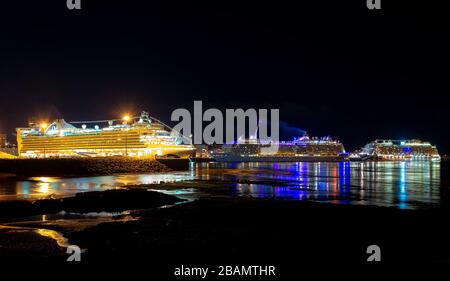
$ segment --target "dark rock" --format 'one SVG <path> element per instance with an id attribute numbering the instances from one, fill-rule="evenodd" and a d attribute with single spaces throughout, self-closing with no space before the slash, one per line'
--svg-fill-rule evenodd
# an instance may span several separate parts
<path id="1" fill-rule="evenodd" d="M 105 175 L 117 173 L 138 173 L 161 172 L 166 172 L 172 170 L 165 165 L 153 159 L 140 159 L 124 157 L 97 157 L 95 158 L 64 158 L 42 159 L 0 159 L 0 173 L 6 173 L 24 176 L 63 176 L 76 175 Z"/>
<path id="2" fill-rule="evenodd" d="M 151 208 L 167 205 L 171 205 L 185 200 L 173 196 L 153 191 L 148 191 L 144 189 L 125 189 L 121 190 L 110 190 L 99 192 L 94 192 L 78 193 L 75 197 L 71 197 L 59 199 L 43 199 L 32 202 L 23 200 L 0 202 L 0 217 L 7 218 L 12 218 L 19 217 L 42 214 L 49 214 L 56 213 L 63 211 L 80 213 L 95 212 L 118 212 L 127 210 L 131 210 Z"/>

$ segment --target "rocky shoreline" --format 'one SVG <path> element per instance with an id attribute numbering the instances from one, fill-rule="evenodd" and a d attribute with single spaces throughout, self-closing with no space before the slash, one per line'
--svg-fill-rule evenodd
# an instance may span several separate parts
<path id="1" fill-rule="evenodd" d="M 449 230 L 439 223 L 446 216 L 442 210 L 400 210 L 392 208 L 276 200 L 242 198 L 228 199 L 203 199 L 165 209 L 146 210 L 139 213 L 139 220 L 122 223 L 106 223 L 78 232 L 74 232 L 67 236 L 71 241 L 85 246 L 90 249 L 86 258 L 93 261 L 106 261 L 122 260 L 125 256 L 138 264 L 148 251 L 158 258 L 158 263 L 166 264 L 187 263 L 215 263 L 225 260 L 235 263 L 255 262 L 272 263 L 290 263 L 293 254 L 296 262 L 344 261 L 359 264 L 366 262 L 366 249 L 369 245 L 376 244 L 386 250 L 385 262 L 429 262 L 441 260 L 446 256 L 446 246 L 441 241 L 447 241 Z"/>
<path id="2" fill-rule="evenodd" d="M 44 199 L 33 201 L 20 200 L 0 202 L 0 219 L 4 224 L 0 223 L 0 261 L 31 260 L 37 262 L 62 262 L 67 259 L 66 248 L 58 244 L 59 240 L 55 239 L 56 233 L 60 240 L 65 237 L 54 231 L 61 231 L 66 235 L 73 231 L 69 226 L 80 223 L 76 220 L 72 224 L 57 220 L 50 223 L 45 220 L 22 220 L 26 218 L 32 218 L 38 215 L 45 216 L 62 212 L 79 214 L 81 216 L 86 213 L 120 212 L 141 209 L 149 209 L 184 202 L 185 200 L 169 195 L 144 189 L 122 189 L 97 192 L 78 193 L 76 196 L 59 199 Z M 86 226 L 99 224 L 103 220 L 86 219 Z M 77 225 L 74 229 L 81 229 Z"/>
<path id="3" fill-rule="evenodd" d="M 108 175 L 118 173 L 142 173 L 167 172 L 173 170 L 165 164 L 153 159 L 140 159 L 124 157 L 97 157 L 95 158 L 58 158 L 36 159 L 0 159 L 0 173 L 5 174 L 13 174 L 19 176 L 63 176 L 86 175 Z"/>
<path id="4" fill-rule="evenodd" d="M 135 188 L 133 189 L 127 189 L 109 190 L 98 192 L 91 192 L 77 193 L 74 197 L 70 197 L 57 199 L 42 199 L 34 201 L 24 200 L 4 201 L 0 203 L 0 218 L 10 219 L 43 214 L 54 214 L 62 211 L 78 213 L 101 212 L 117 212 L 129 210 L 151 208 L 183 202 L 185 200 L 158 192 Z"/>
<path id="5" fill-rule="evenodd" d="M 145 270 L 151 269 L 152 275 L 170 276 L 177 265 L 189 263 L 211 265 L 224 264 L 269 264 L 278 265 L 278 270 L 289 275 L 294 274 L 298 264 L 321 264 L 325 263 L 361 265 L 365 263 L 367 258 L 366 250 L 369 245 L 379 245 L 382 250 L 384 263 L 413 263 L 436 262 L 448 259 L 450 250 L 448 239 L 450 232 L 445 225 L 448 209 L 401 210 L 394 208 L 356 205 L 341 205 L 300 201 L 267 199 L 211 197 L 181 204 L 182 199 L 146 189 L 155 185 L 142 185 L 120 190 L 83 193 L 71 198 L 39 200 L 35 202 L 0 202 L 0 213 L 3 221 L 32 215 L 64 211 L 77 213 L 96 212 L 118 212 L 135 209 L 131 215 L 134 219 L 124 220 L 119 217 L 101 220 L 86 218 L 69 223 L 65 220 L 22 222 L 8 225 L 51 229 L 61 232 L 71 243 L 88 250 L 82 254 L 82 262 L 88 264 L 131 264 Z M 0 227 L 0 260 L 32 260 L 38 262 L 56 261 L 65 262 L 67 257 L 64 250 L 50 239 L 34 232 L 24 232 Z M 184 187 L 183 183 L 162 184 L 162 188 L 173 187 Z M 169 204 L 171 208 L 157 208 Z M 86 227 L 79 227 L 83 222 Z"/>

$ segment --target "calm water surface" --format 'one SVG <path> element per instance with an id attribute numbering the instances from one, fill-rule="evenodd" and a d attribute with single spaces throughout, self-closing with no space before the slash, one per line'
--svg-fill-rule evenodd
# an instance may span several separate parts
<path id="1" fill-rule="evenodd" d="M 0 200 L 29 199 L 36 199 L 51 196 L 69 196 L 78 192 L 97 191 L 119 188 L 125 185 L 183 181 L 196 179 L 214 182 L 223 182 L 223 187 L 214 190 L 205 188 L 199 189 L 194 188 L 177 190 L 169 192 L 189 197 L 214 196 L 240 196 L 328 202 L 340 204 L 361 204 L 407 208 L 438 207 L 443 204 L 443 194 L 447 194 L 449 186 L 445 178 L 450 170 L 447 162 L 437 163 L 425 162 L 372 162 L 358 163 L 354 162 L 324 163 L 299 162 L 295 163 L 204 163 L 192 165 L 190 171 L 155 174 L 141 174 L 70 178 L 44 177 L 36 177 L 17 180 L 16 178 L 0 178 Z"/>

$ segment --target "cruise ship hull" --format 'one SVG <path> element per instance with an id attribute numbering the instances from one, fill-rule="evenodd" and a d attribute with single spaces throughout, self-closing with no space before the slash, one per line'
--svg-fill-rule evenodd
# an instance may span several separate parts
<path id="1" fill-rule="evenodd" d="M 408 140 L 404 141 L 394 140 L 382 140 L 375 140 L 367 144 L 360 150 L 350 155 L 349 160 L 352 161 L 434 161 L 440 161 L 441 157 L 436 147 L 427 142 L 419 140 Z"/>
<path id="2" fill-rule="evenodd" d="M 89 128 L 84 124 L 80 129 L 62 119 L 58 119 L 49 126 L 24 128 L 18 128 L 17 133 L 18 153 L 20 158 L 66 158 L 89 157 L 109 157 L 126 156 L 138 158 L 155 158 L 162 157 L 176 159 L 188 159 L 193 153 L 195 149 L 192 145 L 183 143 L 179 136 L 173 135 L 166 129 L 164 125 L 157 123 L 151 121 L 147 113 L 143 112 L 139 120 L 129 125 L 126 122 L 122 124 L 115 124 L 111 121 L 108 127 L 102 128 L 96 126 Z"/>
<path id="3" fill-rule="evenodd" d="M 270 144 L 261 144 L 256 140 L 252 140 L 241 143 L 229 144 L 224 145 L 221 149 L 213 152 L 212 157 L 219 162 L 333 162 L 346 161 L 346 156 L 344 147 L 341 142 L 327 138 L 314 138 L 305 137 L 289 142 L 275 142 Z"/>
<path id="4" fill-rule="evenodd" d="M 365 156 L 367 157 L 349 157 L 349 160 L 353 162 L 370 161 L 388 162 L 397 161 L 440 161 L 441 157 L 390 157 L 370 156 Z"/>
<path id="5" fill-rule="evenodd" d="M 214 156 L 215 161 L 220 162 L 334 162 L 347 161 L 346 157 L 336 156 L 241 156 L 232 155 L 228 156 Z"/>

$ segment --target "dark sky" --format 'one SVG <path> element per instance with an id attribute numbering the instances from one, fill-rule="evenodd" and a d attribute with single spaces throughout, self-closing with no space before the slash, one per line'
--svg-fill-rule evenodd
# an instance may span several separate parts
<path id="1" fill-rule="evenodd" d="M 206 107 L 231 108 L 280 108 L 282 121 L 305 130 L 311 135 L 330 135 L 342 140 L 348 151 L 352 150 L 375 138 L 421 138 L 433 142 L 443 152 L 450 152 L 448 125 L 450 121 L 449 94 L 449 21 L 444 8 L 427 1 L 394 1 L 382 0 L 383 10 L 375 11 L 366 9 L 366 0 L 276 1 L 267 2 L 233 1 L 102 1 L 82 0 L 82 11 L 69 11 L 64 0 L 36 1 L 10 1 L 16 4 L 1 3 L 0 12 L 0 130 L 7 131 L 11 139 L 15 127 L 26 125 L 29 117 L 50 118 L 61 116 L 68 120 L 93 120 L 119 117 L 126 112 L 150 111 L 152 116 L 168 121 L 173 110 L 179 107 L 192 107 L 194 100 L 203 100 Z"/>

